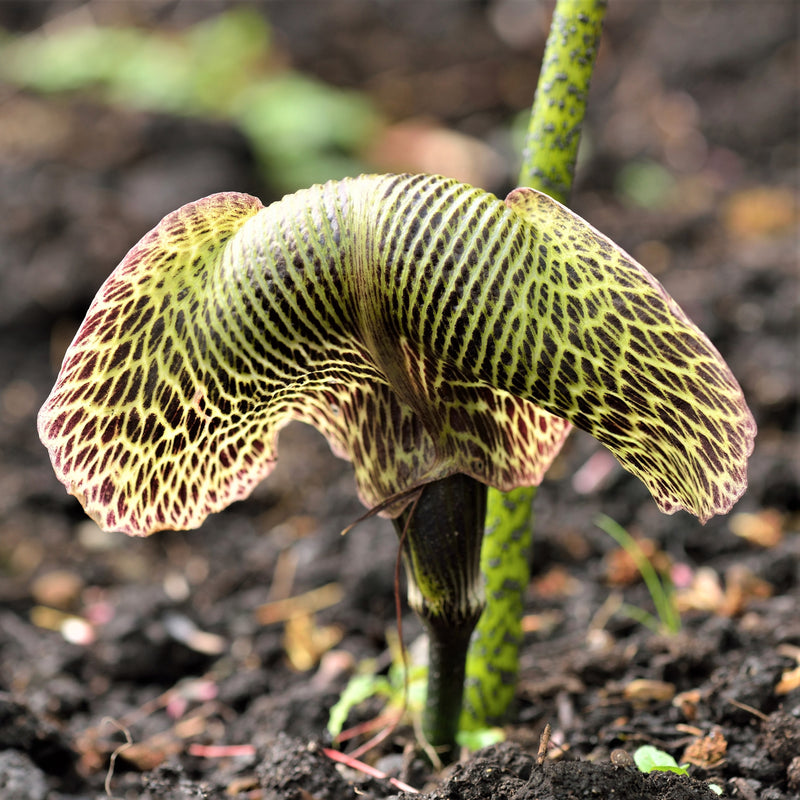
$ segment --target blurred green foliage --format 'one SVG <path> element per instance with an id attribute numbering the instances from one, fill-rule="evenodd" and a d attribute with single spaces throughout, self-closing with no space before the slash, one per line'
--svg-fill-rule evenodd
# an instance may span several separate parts
<path id="1" fill-rule="evenodd" d="M 627 615 L 659 634 L 677 635 L 681 629 L 681 619 L 675 596 L 675 589 L 669 574 L 659 574 L 637 540 L 624 528 L 608 516 L 601 514 L 595 520 L 596 525 L 615 540 L 618 545 L 625 550 L 635 564 L 649 592 L 656 611 L 655 616 L 641 608 L 624 603 L 622 609 Z"/>
<path id="2" fill-rule="evenodd" d="M 378 115 L 366 97 L 355 92 L 336 88 L 278 65 L 273 56 L 270 26 L 261 14 L 250 8 L 235 8 L 181 31 L 148 30 L 137 28 L 78 26 L 20 36 L 3 35 L 0 59 L 0 78 L 12 85 L 45 93 L 90 92 L 109 102 L 143 110 L 226 119 L 239 127 L 251 142 L 269 185 L 280 191 L 292 191 L 300 186 L 362 172 L 366 167 L 358 155 L 377 129 Z"/>
<path id="3" fill-rule="evenodd" d="M 630 206 L 653 210 L 666 207 L 669 203 L 675 187 L 675 180 L 672 174 L 663 166 L 655 161 L 645 160 L 638 160 L 622 166 L 615 179 L 615 193 Z"/>

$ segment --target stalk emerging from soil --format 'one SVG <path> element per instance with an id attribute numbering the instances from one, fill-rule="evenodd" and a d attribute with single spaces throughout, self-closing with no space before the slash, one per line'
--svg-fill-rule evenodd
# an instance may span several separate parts
<path id="1" fill-rule="evenodd" d="M 461 724 L 464 729 L 475 730 L 505 721 L 514 698 L 522 637 L 521 623 L 525 592 L 529 582 L 533 532 L 532 511 L 537 487 L 520 487 L 506 494 L 490 487 L 482 556 L 482 570 L 486 584 L 487 606 L 478 623 L 469 652 L 466 670 L 465 701 Z M 558 0 L 555 7 L 529 123 L 518 184 L 542 191 L 561 203 L 567 203 L 571 191 L 591 78 L 600 41 L 608 0 Z"/>
<path id="2" fill-rule="evenodd" d="M 480 566 L 481 538 L 486 510 L 486 487 L 467 476 L 459 474 L 424 486 L 419 499 L 394 521 L 402 542 L 408 585 L 409 604 L 423 622 L 429 637 L 428 693 L 423 718 L 423 732 L 445 763 L 453 757 L 461 709 L 467 652 L 471 635 L 485 605 Z"/>

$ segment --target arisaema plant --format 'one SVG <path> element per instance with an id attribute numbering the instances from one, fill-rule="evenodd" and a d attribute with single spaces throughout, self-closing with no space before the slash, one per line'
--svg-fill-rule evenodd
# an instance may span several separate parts
<path id="1" fill-rule="evenodd" d="M 435 175 L 368 175 L 307 188 L 265 207 L 256 198 L 234 193 L 217 194 L 187 205 L 169 215 L 135 245 L 100 289 L 64 358 L 57 382 L 39 414 L 38 426 L 57 475 L 103 528 L 135 535 L 198 527 L 208 515 L 247 495 L 276 463 L 278 431 L 292 419 L 313 424 L 325 435 L 335 453 L 352 461 L 359 495 L 366 506 L 394 519 L 402 535 L 411 604 L 425 622 L 431 641 L 430 692 L 423 729 L 433 745 L 452 748 L 457 729 L 468 640 L 484 604 L 479 564 L 485 505 L 485 486 L 505 491 L 538 484 L 572 424 L 586 430 L 610 449 L 624 467 L 643 480 L 664 513 L 684 509 L 703 519 L 727 511 L 744 490 L 755 427 L 737 382 L 716 349 L 647 271 L 614 243 L 550 197 L 528 188 L 515 189 L 504 201 L 478 188 Z"/>

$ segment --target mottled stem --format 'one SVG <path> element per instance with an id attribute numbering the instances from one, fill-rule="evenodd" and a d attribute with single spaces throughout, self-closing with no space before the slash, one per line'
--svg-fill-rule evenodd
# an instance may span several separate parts
<path id="1" fill-rule="evenodd" d="M 523 160 L 518 184 L 541 190 L 562 203 L 566 203 L 571 191 L 590 83 L 608 0 L 558 0 L 551 24 L 523 151 Z"/>
<path id="2" fill-rule="evenodd" d="M 480 566 L 480 556 L 486 505 L 486 487 L 473 479 L 461 474 L 425 485 L 417 502 L 411 505 L 395 522 L 398 534 L 404 537 L 403 554 L 408 580 L 408 603 L 422 620 L 429 637 L 428 693 L 423 720 L 423 732 L 442 760 L 447 762 L 454 756 L 462 702 L 466 655 L 471 635 L 484 607 L 484 599 Z"/>
<path id="3" fill-rule="evenodd" d="M 464 729 L 478 729 L 502 722 L 513 700 L 518 669 L 518 652 L 522 641 L 521 616 L 525 590 L 529 581 L 529 564 L 533 541 L 532 505 L 536 492 L 536 487 L 524 487 L 507 495 L 490 488 L 482 562 L 487 588 L 487 609 L 477 626 L 467 660 L 465 706 L 461 724 Z M 594 63 L 601 35 L 608 0 L 558 0 L 554 12 L 530 119 L 518 184 L 543 191 L 562 203 L 567 203 L 572 186 L 579 143 Z"/>

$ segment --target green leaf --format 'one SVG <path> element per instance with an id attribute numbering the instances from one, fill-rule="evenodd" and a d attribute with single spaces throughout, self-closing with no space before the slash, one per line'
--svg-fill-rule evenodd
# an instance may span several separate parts
<path id="1" fill-rule="evenodd" d="M 506 739 L 504 729 L 497 727 L 486 727 L 470 730 L 459 730 L 457 737 L 457 742 L 459 746 L 464 747 L 473 752 L 503 741 Z"/>
<path id="2" fill-rule="evenodd" d="M 133 29 L 115 28 L 78 27 L 56 35 L 32 34 L 22 38 L 9 40 L 4 49 L 3 63 L 0 67 L 5 78 L 42 91 L 66 91 L 101 85 L 112 80 L 116 74 L 120 63 L 124 63 L 138 51 L 143 41 L 142 33 Z"/>
<path id="3" fill-rule="evenodd" d="M 243 130 L 249 137 L 261 160 L 266 164 L 270 180 L 277 181 L 281 188 L 300 186 L 318 182 L 328 178 L 342 178 L 364 170 L 353 153 L 361 149 L 374 133 L 377 117 L 369 102 L 359 93 L 334 88 L 295 73 L 287 73 L 252 83 L 238 94 L 232 106 L 232 113 Z"/>
<path id="4" fill-rule="evenodd" d="M 428 669 L 426 664 L 411 663 L 406 669 L 398 653 L 389 670 L 389 679 L 393 693 L 390 701 L 398 705 L 405 702 L 407 710 L 413 714 L 421 711 L 425 704 Z M 406 672 L 409 677 L 406 685 Z"/>
<path id="5" fill-rule="evenodd" d="M 252 8 L 232 8 L 182 31 L 166 33 L 131 27 L 76 26 L 49 33 L 7 38 L 0 61 L 0 76 L 19 85 L 49 92 L 89 90 L 121 105 L 165 112 L 229 118 L 249 137 L 270 184 L 283 191 L 330 177 L 342 177 L 364 171 L 358 152 L 375 131 L 377 114 L 363 94 L 340 89 L 270 64 L 271 31 L 263 16 Z"/>
<path id="6" fill-rule="evenodd" d="M 78 26 L 47 34 L 33 34 L 12 40 L 5 49 L 1 70 L 7 78 L 43 91 L 64 91 L 101 87 L 120 102 L 146 108 L 187 113 L 210 113 L 218 117 L 226 112 L 230 103 L 250 81 L 251 74 L 269 50 L 269 29 L 263 18 L 253 10 L 234 9 L 198 24 L 179 34 L 166 34 L 130 27 Z"/>
<path id="7" fill-rule="evenodd" d="M 638 748 L 633 755 L 635 764 L 640 771 L 646 773 L 657 771 L 671 772 L 680 775 L 689 776 L 688 765 L 679 765 L 671 755 L 660 749 L 650 745 L 645 745 Z M 722 787 L 712 783 L 707 785 L 710 790 L 718 795 L 723 795 Z"/>
<path id="8" fill-rule="evenodd" d="M 638 769 L 643 772 L 648 773 L 652 771 L 667 771 L 681 774 L 688 775 L 687 769 L 679 765 L 671 755 L 662 750 L 650 745 L 646 745 L 638 748 L 634 753 L 634 761 Z"/>
<path id="9" fill-rule="evenodd" d="M 623 166 L 616 178 L 616 191 L 628 204 L 650 209 L 660 208 L 666 205 L 675 186 L 676 180 L 669 171 L 661 165 L 655 162 L 634 162 Z"/>
<path id="10" fill-rule="evenodd" d="M 357 674 L 351 678 L 338 700 L 330 710 L 328 725 L 328 730 L 334 740 L 342 731 L 350 712 L 353 708 L 371 697 L 378 695 L 392 697 L 394 690 L 388 679 L 383 676 L 371 674 Z"/>

